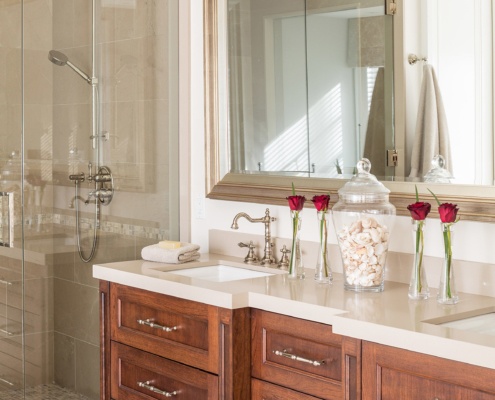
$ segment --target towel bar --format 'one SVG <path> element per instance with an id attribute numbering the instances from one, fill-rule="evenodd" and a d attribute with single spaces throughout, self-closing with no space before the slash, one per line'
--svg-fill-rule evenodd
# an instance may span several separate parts
<path id="1" fill-rule="evenodd" d="M 409 54 L 408 57 L 408 61 L 410 65 L 414 65 L 415 64 L 419 61 L 422 61 L 427 62 L 428 60 L 428 58 L 426 57 L 418 57 L 417 55 L 413 54 Z"/>

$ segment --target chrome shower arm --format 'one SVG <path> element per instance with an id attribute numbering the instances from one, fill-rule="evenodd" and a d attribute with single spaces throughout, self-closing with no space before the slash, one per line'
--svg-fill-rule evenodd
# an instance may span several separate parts
<path id="1" fill-rule="evenodd" d="M 68 60 L 66 62 L 67 67 L 68 66 L 80 76 L 88 83 L 92 85 L 94 84 L 93 81 L 96 78 L 92 78 Z"/>

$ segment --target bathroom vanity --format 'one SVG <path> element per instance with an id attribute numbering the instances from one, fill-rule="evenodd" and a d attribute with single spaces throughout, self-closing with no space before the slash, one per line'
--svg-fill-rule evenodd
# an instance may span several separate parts
<path id="1" fill-rule="evenodd" d="M 139 260 L 93 266 L 94 277 L 101 279 L 101 391 L 103 399 L 143 399 L 173 397 L 185 399 L 265 399 L 269 400 L 316 399 L 495 399 L 495 344 L 492 336 L 444 326 L 443 322 L 485 312 L 495 312 L 495 298 L 463 294 L 461 303 L 449 307 L 437 305 L 434 298 L 419 302 L 408 302 L 406 285 L 386 281 L 384 293 L 354 293 L 343 290 L 342 276 L 336 274 L 333 285 L 317 285 L 312 279 L 290 280 L 280 271 L 248 266 L 231 257 L 209 255 L 186 265 L 167 265 Z M 211 272 L 218 264 L 240 269 L 242 278 L 237 279 L 235 273 Z M 208 276 L 200 271 L 209 271 Z"/>

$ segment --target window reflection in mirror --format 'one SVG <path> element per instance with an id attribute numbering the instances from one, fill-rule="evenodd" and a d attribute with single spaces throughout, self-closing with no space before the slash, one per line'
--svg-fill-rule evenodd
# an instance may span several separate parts
<path id="1" fill-rule="evenodd" d="M 387 167 L 386 148 L 393 148 L 392 22 L 385 19 L 383 0 L 368 1 L 364 8 L 346 5 L 344 0 L 291 0 L 228 0 L 228 13 L 229 127 L 232 171 L 276 172 L 306 176 L 347 177 L 351 175 L 358 160 L 364 156 L 372 161 L 372 172 L 379 176 L 393 175 L 393 167 Z"/>

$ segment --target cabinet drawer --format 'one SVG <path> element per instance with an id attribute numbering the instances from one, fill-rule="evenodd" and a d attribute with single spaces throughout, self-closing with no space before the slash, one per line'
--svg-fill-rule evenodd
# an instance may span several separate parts
<path id="1" fill-rule="evenodd" d="M 219 368 L 218 345 L 218 320 L 218 308 L 195 302 L 112 283 L 110 289 L 111 339 L 146 351 L 214 373 L 218 373 Z"/>
<path id="2" fill-rule="evenodd" d="M 209 373 L 192 368 L 112 341 L 111 371 L 113 375 L 111 381 L 111 397 L 115 400 L 138 400 L 161 399 L 168 397 L 175 397 L 186 400 L 209 400 L 218 399 L 218 377 Z"/>
<path id="3" fill-rule="evenodd" d="M 354 357 L 344 353 L 342 336 L 332 333 L 331 326 L 258 310 L 252 310 L 252 377 L 274 383 L 301 392 L 324 399 L 332 399 L 353 398 L 357 398 L 358 372 L 358 361 L 360 349 L 356 342 Z M 348 379 L 344 379 L 346 369 L 351 370 Z"/>
<path id="4" fill-rule="evenodd" d="M 251 387 L 252 393 L 252 400 L 318 400 L 318 398 L 298 392 L 279 386 L 255 379 L 252 379 L 252 383 Z"/>

